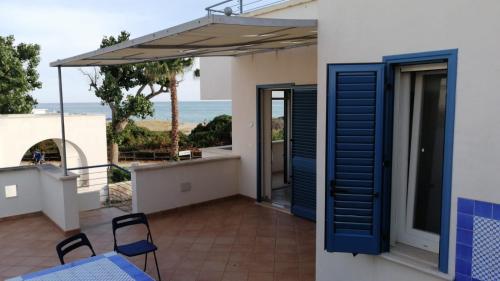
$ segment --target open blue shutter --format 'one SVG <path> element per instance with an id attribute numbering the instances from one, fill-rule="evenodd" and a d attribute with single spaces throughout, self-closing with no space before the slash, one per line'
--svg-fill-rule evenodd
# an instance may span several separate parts
<path id="1" fill-rule="evenodd" d="M 317 90 L 316 87 L 304 86 L 302 87 L 294 87 L 292 95 L 292 142 L 291 146 L 292 166 L 292 205 L 291 210 L 293 214 L 307 219 L 316 220 L 316 125 Z"/>
<path id="2" fill-rule="evenodd" d="M 381 198 L 382 182 L 383 116 L 384 64 L 343 64 L 341 65 L 329 65 L 328 79 L 327 156 L 326 245 L 327 251 L 371 254 L 379 254 L 381 249 Z"/>

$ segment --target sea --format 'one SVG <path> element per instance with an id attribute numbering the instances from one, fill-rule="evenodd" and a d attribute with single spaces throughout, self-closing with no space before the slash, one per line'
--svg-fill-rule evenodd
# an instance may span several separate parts
<path id="1" fill-rule="evenodd" d="M 231 101 L 179 101 L 179 118 L 181 123 L 192 123 L 196 124 L 201 123 L 208 122 L 217 116 L 224 114 L 231 115 L 232 113 Z M 100 103 L 68 103 L 64 102 L 64 110 L 66 113 L 81 114 L 105 114 L 107 119 L 111 119 L 111 112 L 108 106 L 101 105 Z M 170 120 L 171 116 L 171 106 L 170 102 L 154 102 L 154 115 L 146 118 L 147 119 L 158 120 Z M 36 108 L 39 109 L 46 109 L 50 112 L 59 112 L 59 103 L 39 103 Z M 273 117 L 278 117 L 283 116 L 283 111 L 284 109 L 283 102 L 277 101 L 273 101 Z"/>

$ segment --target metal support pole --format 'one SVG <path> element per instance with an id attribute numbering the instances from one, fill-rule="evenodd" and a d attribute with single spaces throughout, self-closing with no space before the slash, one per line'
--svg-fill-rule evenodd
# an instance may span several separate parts
<path id="1" fill-rule="evenodd" d="M 242 14 L 243 14 L 243 0 L 239 0 L 239 13 Z"/>
<path id="2" fill-rule="evenodd" d="M 62 166 L 64 171 L 64 175 L 67 176 L 68 174 L 67 166 L 66 145 L 65 129 L 64 114 L 63 96 L 62 83 L 61 66 L 58 66 L 59 91 L 60 107 L 61 130 L 62 134 Z"/>

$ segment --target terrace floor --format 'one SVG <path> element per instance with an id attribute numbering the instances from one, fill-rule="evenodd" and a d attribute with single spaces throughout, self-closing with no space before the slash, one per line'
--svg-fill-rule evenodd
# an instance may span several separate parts
<path id="1" fill-rule="evenodd" d="M 260 206 L 245 198 L 233 198 L 227 200 L 214 202 L 187 208 L 151 217 L 150 223 L 154 240 L 159 249 L 157 253 L 162 279 L 171 281 L 186 280 L 235 280 L 239 281 L 294 280 L 314 280 L 315 264 L 315 227 L 314 223 L 265 207 Z M 30 217 L 7 221 L 0 221 L 0 279 L 16 276 L 60 264 L 54 246 L 65 237 L 44 215 Z M 101 209 L 81 214 L 81 228 L 88 236 L 97 254 L 111 251 L 113 247 L 113 239 L 110 221 L 112 217 L 123 214 L 119 209 Z M 119 234 L 119 241 L 131 241 L 135 239 L 143 239 L 144 232 L 143 228 L 133 228 Z M 151 255 L 148 261 L 148 273 L 156 279 L 154 264 Z M 83 250 L 71 254 L 68 260 L 85 256 L 89 253 Z M 144 256 L 130 259 L 142 269 Z"/>

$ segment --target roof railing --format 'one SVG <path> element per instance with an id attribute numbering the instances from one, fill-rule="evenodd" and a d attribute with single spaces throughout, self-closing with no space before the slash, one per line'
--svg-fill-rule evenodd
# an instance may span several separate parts
<path id="1" fill-rule="evenodd" d="M 223 14 L 227 16 L 235 15 L 239 15 L 250 12 L 270 6 L 278 4 L 289 1 L 290 0 L 226 0 L 210 6 L 205 9 L 209 15 L 214 14 Z"/>

